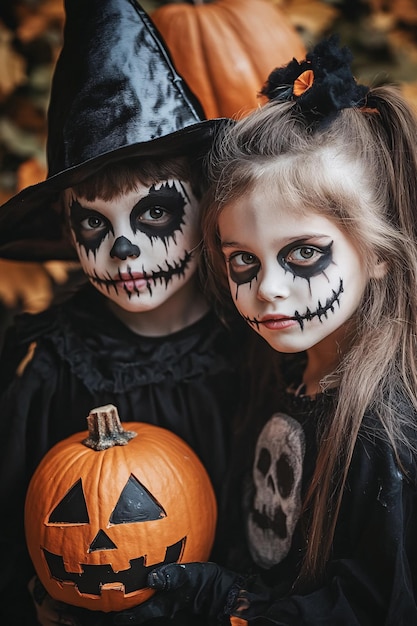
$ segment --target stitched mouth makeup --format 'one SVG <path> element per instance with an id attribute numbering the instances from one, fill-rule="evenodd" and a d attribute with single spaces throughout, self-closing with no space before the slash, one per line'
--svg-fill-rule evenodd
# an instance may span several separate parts
<path id="1" fill-rule="evenodd" d="M 305 323 L 310 321 L 317 317 L 321 323 L 324 317 L 327 320 L 329 312 L 334 314 L 336 306 L 340 308 L 340 297 L 344 290 L 342 277 L 339 281 L 339 286 L 337 290 L 332 289 L 332 295 L 326 301 L 323 306 L 319 299 L 316 309 L 312 311 L 307 306 L 305 313 L 301 314 L 297 311 L 290 317 L 279 315 L 275 316 L 271 315 L 265 316 L 261 319 L 250 318 L 247 316 L 243 316 L 245 320 L 259 331 L 261 325 L 270 330 L 283 330 L 292 326 L 297 322 L 303 331 Z"/>
<path id="2" fill-rule="evenodd" d="M 101 277 L 97 275 L 88 275 L 89 280 L 98 287 L 105 287 L 109 293 L 112 289 L 117 293 L 124 291 L 130 299 L 134 295 L 139 296 L 146 289 L 151 296 L 152 290 L 157 284 L 165 284 L 165 289 L 175 277 L 183 277 L 193 255 L 189 252 L 184 250 L 184 256 L 177 260 L 171 262 L 165 261 L 166 268 L 159 266 L 157 270 L 147 272 L 143 267 L 142 272 L 132 271 L 129 265 L 126 272 L 119 271 L 118 276 L 114 278 L 109 275 L 108 277 Z"/>

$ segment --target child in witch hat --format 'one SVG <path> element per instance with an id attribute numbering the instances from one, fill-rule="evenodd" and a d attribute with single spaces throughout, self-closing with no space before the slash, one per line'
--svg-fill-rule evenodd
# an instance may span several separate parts
<path id="1" fill-rule="evenodd" d="M 66 0 L 66 20 L 63 49 L 55 70 L 48 116 L 48 176 L 45 181 L 25 189 L 0 208 L 0 257 L 23 260 L 78 259 L 86 276 L 86 285 L 65 302 L 37 315 L 22 314 L 8 334 L 1 359 L 1 500 L 8 509 L 1 522 L 2 561 L 0 623 L 34 624 L 37 619 L 26 587 L 33 573 L 24 545 L 23 510 L 26 486 L 36 466 L 48 449 L 59 440 L 86 428 L 86 417 L 93 407 L 111 403 L 117 406 L 121 419 L 152 422 L 175 432 L 191 445 L 207 468 L 218 496 L 227 461 L 231 418 L 239 392 L 236 373 L 237 343 L 211 310 L 200 288 L 198 271 L 200 243 L 199 202 L 201 191 L 201 160 L 222 120 L 205 120 L 200 105 L 176 71 L 151 21 L 134 0 Z M 36 593 L 39 619 L 49 623 L 45 607 Z M 65 623 L 68 606 L 54 623 Z M 95 614 L 91 623 L 100 623 L 100 615 Z"/>

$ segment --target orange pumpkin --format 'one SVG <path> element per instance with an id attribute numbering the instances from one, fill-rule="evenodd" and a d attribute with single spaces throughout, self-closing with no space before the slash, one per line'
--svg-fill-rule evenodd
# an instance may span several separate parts
<path id="1" fill-rule="evenodd" d="M 144 423 L 125 423 L 126 431 L 121 426 L 116 409 L 112 404 L 93 410 L 88 418 L 89 432 L 77 433 L 54 446 L 42 460 L 31 480 L 26 498 L 25 519 L 27 546 L 38 576 L 49 594 L 57 600 L 92 610 L 117 611 L 132 607 L 148 599 L 154 592 L 145 586 L 149 569 L 163 563 L 207 560 L 213 543 L 216 519 L 216 501 L 209 477 L 196 455 L 182 439 L 165 429 Z"/>
<path id="2" fill-rule="evenodd" d="M 218 0 L 200 4 L 179 3 L 167 4 L 152 12 L 151 17 L 166 43 L 177 69 L 199 99 L 208 118 L 229 117 L 247 113 L 261 104 L 258 94 L 269 74 L 276 67 L 285 65 L 294 57 L 300 60 L 305 58 L 305 47 L 303 41 L 284 13 L 269 0 Z"/>

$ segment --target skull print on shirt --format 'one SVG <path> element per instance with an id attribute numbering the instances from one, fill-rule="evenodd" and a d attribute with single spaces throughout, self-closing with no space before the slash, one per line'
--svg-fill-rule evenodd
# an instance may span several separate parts
<path id="1" fill-rule="evenodd" d="M 294 419 L 283 413 L 275 413 L 266 424 L 257 439 L 253 469 L 254 495 L 253 504 L 248 519 L 248 542 L 252 558 L 261 567 L 268 569 L 282 561 L 288 553 L 291 546 L 292 536 L 301 511 L 301 489 L 305 444 L 304 433 L 300 424 Z"/>

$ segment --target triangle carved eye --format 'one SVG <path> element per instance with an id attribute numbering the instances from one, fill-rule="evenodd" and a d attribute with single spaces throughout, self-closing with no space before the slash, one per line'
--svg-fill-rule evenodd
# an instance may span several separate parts
<path id="1" fill-rule="evenodd" d="M 132 475 L 131 475 L 122 491 L 118 501 L 110 519 L 111 524 L 117 524 L 152 521 L 166 517 L 166 513 L 163 508 L 146 488 Z"/>
<path id="2" fill-rule="evenodd" d="M 49 523 L 54 524 L 89 524 L 89 516 L 83 490 L 81 477 L 70 489 L 62 499 L 52 511 L 49 517 Z"/>

